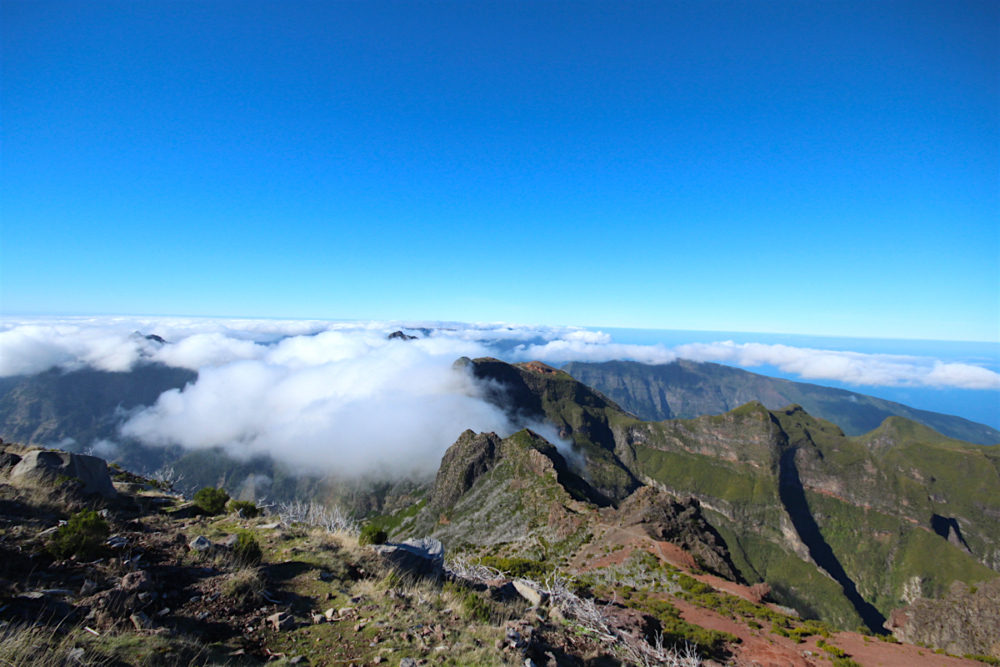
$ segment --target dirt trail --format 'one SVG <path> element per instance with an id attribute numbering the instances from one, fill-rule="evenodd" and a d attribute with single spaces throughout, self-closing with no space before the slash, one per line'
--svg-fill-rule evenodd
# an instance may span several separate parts
<path id="1" fill-rule="evenodd" d="M 791 639 L 770 633 L 767 628 L 754 629 L 746 624 L 670 596 L 669 601 L 680 611 L 684 620 L 704 628 L 726 632 L 740 638 L 740 643 L 732 647 L 736 664 L 746 667 L 828 667 L 832 656 L 817 645 L 818 637 L 810 637 L 800 644 Z M 625 527 L 603 524 L 596 528 L 594 540 L 574 557 L 571 567 L 581 572 L 622 563 L 637 549 L 649 551 L 662 561 L 686 571 L 691 576 L 722 591 L 756 603 L 756 597 L 748 587 L 707 573 L 692 574 L 696 565 L 692 556 L 675 544 L 653 540 L 638 527 Z M 983 667 L 981 662 L 935 654 L 932 650 L 906 644 L 893 644 L 852 632 L 840 632 L 833 635 L 827 642 L 846 651 L 851 658 L 865 667 Z"/>

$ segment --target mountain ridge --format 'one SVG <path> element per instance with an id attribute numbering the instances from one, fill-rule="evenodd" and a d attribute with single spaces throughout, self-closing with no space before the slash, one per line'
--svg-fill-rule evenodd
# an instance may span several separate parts
<path id="1" fill-rule="evenodd" d="M 585 362 L 569 362 L 561 368 L 583 383 L 599 391 L 642 419 L 653 421 L 675 418 L 689 418 L 728 411 L 753 400 L 760 400 L 768 409 L 779 409 L 790 404 L 800 404 L 811 414 L 836 423 L 849 435 L 859 435 L 874 429 L 888 416 L 902 416 L 926 425 L 948 436 L 977 444 L 1000 444 L 1000 430 L 956 416 L 918 409 L 896 402 L 842 389 L 772 377 L 725 365 L 680 359 L 666 364 L 646 364 L 631 361 Z"/>

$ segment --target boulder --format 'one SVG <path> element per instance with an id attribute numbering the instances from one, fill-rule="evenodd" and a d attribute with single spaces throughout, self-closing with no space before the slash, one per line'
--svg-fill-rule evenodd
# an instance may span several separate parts
<path id="1" fill-rule="evenodd" d="M 203 536 L 198 536 L 192 540 L 188 545 L 191 550 L 200 552 L 204 552 L 212 549 L 213 543 Z"/>
<path id="2" fill-rule="evenodd" d="M 150 574 L 144 570 L 138 570 L 127 574 L 123 576 L 119 585 L 120 589 L 127 592 L 152 591 L 155 589 L 154 582 Z"/>
<path id="3" fill-rule="evenodd" d="M 267 617 L 267 622 L 270 623 L 274 630 L 279 631 L 288 630 L 294 627 L 294 619 L 292 615 L 287 612 L 278 612 Z"/>
<path id="4" fill-rule="evenodd" d="M 26 453 L 10 470 L 9 478 L 12 485 L 35 486 L 40 485 L 51 485 L 61 476 L 72 478 L 80 482 L 83 492 L 87 494 L 97 494 L 105 498 L 113 498 L 117 496 L 106 463 L 103 459 L 92 456 L 52 450 L 33 450 Z"/>
<path id="5" fill-rule="evenodd" d="M 385 559 L 393 565 L 403 571 L 416 576 L 436 578 L 442 576 L 444 561 L 444 550 L 441 542 L 432 538 L 409 539 L 401 543 L 392 543 L 375 546 L 376 551 Z"/>
<path id="6" fill-rule="evenodd" d="M 512 582 L 513 586 L 519 595 L 530 603 L 534 607 L 538 607 L 545 603 L 548 597 L 547 593 L 538 589 L 534 586 L 523 580 L 516 580 Z"/>

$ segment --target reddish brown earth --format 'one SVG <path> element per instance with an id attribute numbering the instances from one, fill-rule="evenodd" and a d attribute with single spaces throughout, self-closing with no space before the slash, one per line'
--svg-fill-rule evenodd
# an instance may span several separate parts
<path id="1" fill-rule="evenodd" d="M 767 628 L 756 629 L 715 612 L 670 596 L 669 602 L 676 606 L 686 621 L 705 628 L 729 633 L 739 638 L 740 642 L 732 647 L 734 664 L 744 667 L 830 667 L 832 656 L 817 645 L 819 637 L 809 637 L 802 643 L 768 632 Z M 637 549 L 646 550 L 665 562 L 684 570 L 691 576 L 719 590 L 757 603 L 757 597 L 751 588 L 707 573 L 692 573 L 695 565 L 693 558 L 677 545 L 653 540 L 638 528 L 626 528 L 604 525 L 600 531 L 595 531 L 595 539 L 577 554 L 571 566 L 581 572 L 623 563 Z M 932 650 L 908 644 L 893 644 L 852 632 L 840 632 L 827 639 L 827 643 L 842 649 L 856 662 L 866 667 L 982 667 L 981 662 L 938 654 Z"/>

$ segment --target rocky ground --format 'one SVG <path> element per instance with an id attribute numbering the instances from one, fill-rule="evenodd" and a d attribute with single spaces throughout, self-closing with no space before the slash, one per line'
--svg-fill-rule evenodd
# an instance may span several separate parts
<path id="1" fill-rule="evenodd" d="M 255 517 L 246 509 L 207 516 L 187 500 L 130 473 L 103 468 L 94 461 L 65 454 L 27 466 L 27 449 L 7 446 L 0 454 L 0 665 L 59 665 L 294 664 L 332 665 L 535 665 L 708 664 L 816 666 L 885 665 L 975 665 L 979 663 L 803 621 L 767 600 L 767 587 L 742 585 L 702 569 L 708 560 L 724 573 L 725 559 L 714 560 L 712 543 L 678 545 L 647 525 L 657 506 L 648 503 L 621 513 L 605 512 L 588 540 L 560 568 L 538 569 L 530 559 L 478 559 L 472 554 L 446 554 L 435 540 L 393 545 L 361 545 L 355 524 L 317 506 L 285 506 Z M 52 545 L 62 523 L 86 508 L 96 510 L 107 528 L 95 553 L 70 557 L 55 556 Z"/>

